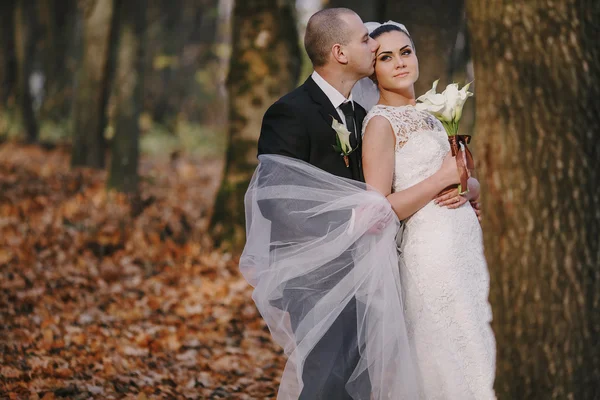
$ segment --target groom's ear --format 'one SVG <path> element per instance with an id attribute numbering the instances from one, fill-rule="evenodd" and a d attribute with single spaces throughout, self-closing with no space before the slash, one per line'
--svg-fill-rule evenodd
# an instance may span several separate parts
<path id="1" fill-rule="evenodd" d="M 344 65 L 348 63 L 348 58 L 345 50 L 342 45 L 338 44 L 334 44 L 331 50 L 332 55 L 337 62 Z"/>

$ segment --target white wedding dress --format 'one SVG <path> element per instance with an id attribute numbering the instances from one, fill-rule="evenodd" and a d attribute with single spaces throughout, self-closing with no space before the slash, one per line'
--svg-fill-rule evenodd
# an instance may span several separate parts
<path id="1" fill-rule="evenodd" d="M 482 232 L 474 211 L 468 202 L 457 209 L 449 209 L 435 205 L 432 201 L 405 221 L 405 227 L 400 246 L 400 279 L 404 301 L 404 309 L 409 341 L 421 380 L 422 400 L 486 400 L 495 398 L 493 388 L 495 372 L 495 340 L 489 323 L 492 317 L 491 308 L 488 302 L 489 276 L 483 251 Z M 414 185 L 435 173 L 440 167 L 445 156 L 450 149 L 446 134 L 441 124 L 431 115 L 412 106 L 396 107 L 376 105 L 369 112 L 363 124 L 363 133 L 371 118 L 382 115 L 389 121 L 396 135 L 395 166 L 392 192 L 398 192 Z"/>

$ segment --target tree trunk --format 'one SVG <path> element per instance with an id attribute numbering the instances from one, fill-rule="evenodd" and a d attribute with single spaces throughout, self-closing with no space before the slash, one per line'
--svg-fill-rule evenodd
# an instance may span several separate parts
<path id="1" fill-rule="evenodd" d="M 179 111 L 182 95 L 173 81 L 177 80 L 181 58 L 186 41 L 186 34 L 189 27 L 184 24 L 185 0 L 174 0 L 167 2 L 151 2 L 151 7 L 149 11 L 153 27 L 149 33 L 152 38 L 149 42 L 149 54 L 152 58 L 151 62 L 154 67 L 147 76 L 147 85 L 149 97 L 149 108 L 155 121 L 161 124 L 174 126 L 173 120 Z M 190 81 L 185 81 L 188 86 Z"/>
<path id="2" fill-rule="evenodd" d="M 138 183 L 139 131 L 138 119 L 142 109 L 143 95 L 143 82 L 146 0 L 118 0 L 116 12 L 119 20 L 118 29 L 118 47 L 117 66 L 115 80 L 115 115 L 114 119 L 115 132 L 112 142 L 111 160 L 108 187 L 127 193 L 137 193 Z"/>
<path id="3" fill-rule="evenodd" d="M 81 56 L 76 77 L 76 85 L 73 116 L 73 133 L 72 166 L 86 166 L 96 168 L 103 168 L 105 164 L 105 143 L 104 132 L 106 124 L 106 107 L 109 95 L 109 88 L 113 69 L 116 25 L 117 21 L 113 14 L 114 4 L 112 0 L 78 0 L 78 9 L 81 26 L 82 41 L 80 45 Z"/>
<path id="4" fill-rule="evenodd" d="M 147 50 L 149 63 L 155 67 L 146 74 L 145 89 L 147 93 L 145 109 L 150 111 L 155 122 L 165 125 L 173 131 L 181 119 L 194 122 L 205 121 L 212 118 L 213 114 L 223 112 L 223 106 L 214 104 L 215 90 L 215 76 L 218 68 L 215 55 L 218 11 L 218 0 L 176 0 L 168 2 L 150 2 L 149 15 L 149 36 Z"/>
<path id="5" fill-rule="evenodd" d="M 382 15 L 385 20 L 391 19 L 404 24 L 409 31 L 415 43 L 416 53 L 419 59 L 420 78 L 415 85 L 415 91 L 418 96 L 430 89 L 433 81 L 440 79 L 438 88 L 444 88 L 451 80 L 450 74 L 453 69 L 451 65 L 452 55 L 460 25 L 464 2 L 463 0 L 434 0 L 430 1 L 416 0 L 388 0 Z"/>
<path id="6" fill-rule="evenodd" d="M 493 328 L 496 334 L 498 354 L 496 389 L 500 399 L 600 399 L 600 213 L 600 116 L 597 103 L 600 98 L 600 48 L 598 44 L 598 27 L 600 23 L 600 2 L 583 0 L 523 2 L 508 0 L 467 0 L 467 11 L 477 83 L 476 103 L 478 136 L 474 142 L 478 149 L 479 177 L 482 183 L 484 218 L 484 238 L 492 285 L 490 297 L 494 313 Z"/>
<path id="7" fill-rule="evenodd" d="M 33 98 L 30 85 L 30 79 L 33 72 L 34 55 L 36 51 L 38 24 L 35 6 L 35 3 L 27 0 L 22 0 L 17 3 L 16 24 L 15 23 L 16 34 L 16 43 L 18 67 L 18 92 L 19 108 L 22 122 L 25 129 L 26 137 L 26 141 L 30 143 L 36 142 L 38 138 L 38 127 L 33 102 Z"/>
<path id="8" fill-rule="evenodd" d="M 16 75 L 17 65 L 15 51 L 15 37 L 14 39 L 15 27 L 14 21 L 16 0 L 5 0 L 0 3 L 0 107 L 4 108 L 10 100 L 14 92 L 14 84 L 17 74 Z"/>
<path id="9" fill-rule="evenodd" d="M 71 99 L 73 88 L 73 77 L 75 70 L 75 61 L 73 52 L 75 23 L 77 15 L 77 0 L 44 0 L 38 2 L 38 12 L 42 26 L 43 36 L 41 42 L 41 55 L 43 59 L 43 71 L 45 79 L 44 98 L 40 111 L 40 120 L 49 119 L 57 122 L 66 120 L 70 117 L 71 107 Z"/>
<path id="10" fill-rule="evenodd" d="M 294 12 L 294 5 L 293 1 L 269 0 L 247 0 L 235 2 L 232 23 L 233 30 L 232 47 L 232 54 L 228 79 L 230 121 L 229 139 L 224 176 L 217 198 L 212 223 L 213 233 L 216 243 L 227 242 L 238 248 L 244 243 L 244 211 L 243 198 L 253 172 L 257 164 L 257 143 L 263 115 L 267 108 L 282 95 L 292 89 L 297 81 L 300 68 L 300 56 Z"/>

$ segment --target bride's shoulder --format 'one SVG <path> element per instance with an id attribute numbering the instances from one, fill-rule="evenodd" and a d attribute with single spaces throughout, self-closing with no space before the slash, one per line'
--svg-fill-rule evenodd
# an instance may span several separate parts
<path id="1" fill-rule="evenodd" d="M 391 114 L 386 110 L 385 106 L 375 105 L 368 112 L 363 122 L 363 129 L 367 127 L 372 120 L 374 122 L 370 125 L 377 123 L 374 121 L 380 121 L 387 120 L 391 124 L 393 124 L 393 118 Z"/>

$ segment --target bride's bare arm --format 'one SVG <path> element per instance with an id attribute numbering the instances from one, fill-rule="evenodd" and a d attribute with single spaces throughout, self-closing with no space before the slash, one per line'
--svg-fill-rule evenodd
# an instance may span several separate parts
<path id="1" fill-rule="evenodd" d="M 369 122 L 366 128 L 362 143 L 362 159 L 365 182 L 385 196 L 388 196 L 391 192 L 394 168 L 395 146 L 395 136 L 391 126 L 387 119 L 381 116 L 375 116 Z"/>
<path id="2" fill-rule="evenodd" d="M 395 148 L 395 136 L 389 122 L 383 117 L 376 116 L 368 124 L 364 135 L 362 156 L 363 162 L 363 170 L 366 183 L 386 196 L 399 219 L 404 219 L 410 216 L 430 202 L 442 190 L 448 186 L 459 182 L 455 159 L 448 153 L 441 167 L 436 173 L 417 184 L 403 191 L 391 193 L 394 166 Z"/>

